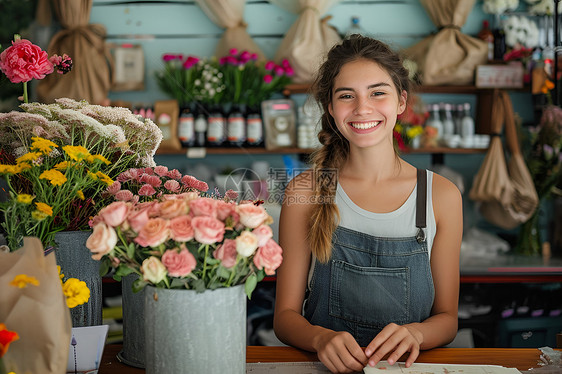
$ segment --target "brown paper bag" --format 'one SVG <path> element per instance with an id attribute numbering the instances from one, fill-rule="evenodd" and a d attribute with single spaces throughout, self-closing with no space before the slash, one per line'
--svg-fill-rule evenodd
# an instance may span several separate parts
<path id="1" fill-rule="evenodd" d="M 18 332 L 19 339 L 13 342 L 4 356 L 3 361 L 8 372 L 23 373 L 62 374 L 66 373 L 69 351 L 69 345 L 72 326 L 69 309 L 66 303 L 57 269 L 54 251 L 45 257 L 42 244 L 37 237 L 25 237 L 24 246 L 17 251 L 5 253 L 0 251 L 0 319 L 10 331 Z M 21 274 L 36 278 L 39 282 L 38 286 L 29 284 L 23 288 L 18 288 L 10 284 L 15 277 Z"/>
<path id="2" fill-rule="evenodd" d="M 511 155 L 507 164 L 500 136 L 493 136 L 485 158 L 474 180 L 469 196 L 472 200 L 480 202 L 479 208 L 484 218 L 495 225 L 507 229 L 512 229 L 525 222 L 530 218 L 537 208 L 539 201 L 535 186 L 520 149 L 511 100 L 506 92 L 497 90 L 494 99 L 492 113 L 492 128 L 493 134 L 499 135 L 502 131 L 503 124 L 505 123 L 506 142 Z"/>
<path id="3" fill-rule="evenodd" d="M 414 60 L 417 64 L 423 85 L 453 85 L 472 84 L 474 80 L 474 74 L 476 66 L 487 63 L 487 44 L 483 41 L 462 33 L 460 29 L 465 22 L 468 15 L 471 11 L 475 0 L 420 0 L 434 24 L 440 29 L 437 33 L 431 35 L 404 51 L 405 57 Z"/>

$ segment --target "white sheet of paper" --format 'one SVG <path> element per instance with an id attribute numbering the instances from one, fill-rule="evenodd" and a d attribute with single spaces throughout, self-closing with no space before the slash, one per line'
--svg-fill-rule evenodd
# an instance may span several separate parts
<path id="1" fill-rule="evenodd" d="M 92 326 L 72 328 L 70 347 L 67 368 L 67 373 L 83 372 L 96 373 L 99 367 L 108 332 L 109 325 Z M 76 345 L 71 344 L 74 337 Z"/>
<path id="2" fill-rule="evenodd" d="M 490 365 L 470 365 L 448 364 L 437 364 L 415 363 L 408 368 L 406 368 L 404 363 L 400 362 L 396 363 L 393 365 L 389 365 L 387 361 L 381 361 L 375 367 L 367 366 L 363 369 L 365 374 L 381 374 L 385 373 L 406 374 L 520 374 L 520 371 L 514 368 L 507 368 L 502 366 Z"/>

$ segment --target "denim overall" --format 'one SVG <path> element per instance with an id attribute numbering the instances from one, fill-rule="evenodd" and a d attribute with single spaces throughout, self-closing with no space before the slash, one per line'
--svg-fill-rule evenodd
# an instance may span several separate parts
<path id="1" fill-rule="evenodd" d="M 336 331 L 347 331 L 353 335 L 360 346 L 367 346 L 378 333 L 388 324 L 392 322 L 401 325 L 414 322 L 421 322 L 429 317 L 434 299 L 434 290 L 427 245 L 424 231 L 426 215 L 426 170 L 418 170 L 416 205 L 416 225 L 418 229 L 416 237 L 391 238 L 377 237 L 339 226 L 335 230 L 332 241 L 332 257 L 326 264 L 316 261 L 310 287 L 304 307 L 304 316 L 311 324 L 321 326 Z"/>

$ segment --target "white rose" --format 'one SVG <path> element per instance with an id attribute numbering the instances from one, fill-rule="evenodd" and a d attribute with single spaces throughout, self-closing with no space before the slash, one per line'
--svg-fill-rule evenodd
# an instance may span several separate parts
<path id="1" fill-rule="evenodd" d="M 258 246 L 258 237 L 252 233 L 248 231 L 243 231 L 240 236 L 236 237 L 236 250 L 240 255 L 244 257 L 248 257 L 254 254 Z"/>
<path id="2" fill-rule="evenodd" d="M 118 240 L 117 235 L 114 229 L 103 222 L 100 222 L 94 226 L 92 234 L 89 237 L 86 242 L 86 246 L 93 254 L 92 258 L 95 260 L 99 260 L 106 254 L 110 253 L 116 245 Z"/>
<path id="3" fill-rule="evenodd" d="M 166 277 L 167 273 L 167 269 L 164 265 L 157 257 L 151 256 L 143 261 L 141 268 L 143 275 L 143 279 L 152 283 L 155 285 L 162 281 Z"/>

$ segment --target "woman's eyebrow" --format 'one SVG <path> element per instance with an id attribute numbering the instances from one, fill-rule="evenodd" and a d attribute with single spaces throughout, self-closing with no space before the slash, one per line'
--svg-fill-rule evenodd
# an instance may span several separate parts
<path id="1" fill-rule="evenodd" d="M 390 87 L 390 84 L 383 82 L 379 82 L 381 83 L 372 84 L 366 87 L 369 89 L 381 87 Z M 339 87 L 335 89 L 334 92 L 335 93 L 342 91 L 354 91 L 354 89 L 353 88 L 343 87 Z"/>

